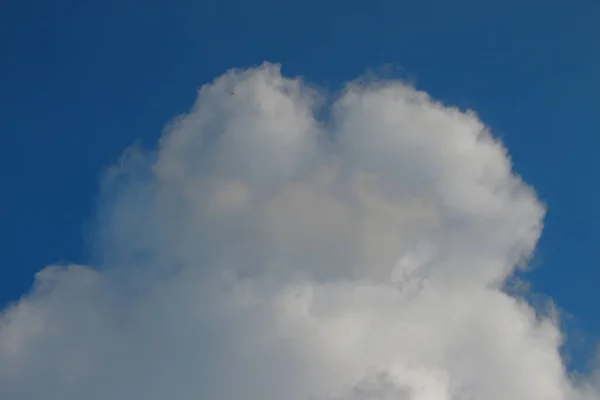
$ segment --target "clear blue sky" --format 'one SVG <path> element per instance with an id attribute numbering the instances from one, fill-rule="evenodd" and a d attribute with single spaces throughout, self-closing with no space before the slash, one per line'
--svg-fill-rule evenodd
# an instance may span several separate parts
<path id="1" fill-rule="evenodd" d="M 153 146 L 167 120 L 191 106 L 198 87 L 232 67 L 245 67 L 265 60 L 282 63 L 285 75 L 300 75 L 331 88 L 366 71 L 392 62 L 432 96 L 460 106 L 474 108 L 509 147 L 517 169 L 550 207 L 536 262 L 540 269 L 528 275 L 536 290 L 548 295 L 576 317 L 576 325 L 589 335 L 600 336 L 600 321 L 596 314 L 600 303 L 598 250 L 600 241 L 600 102 L 600 4 L 597 0 L 549 1 L 536 0 L 474 1 L 314 1 L 247 1 L 185 0 L 164 2 L 133 0 L 78 1 L 4 0 L 0 6 L 0 239 L 0 305 L 27 292 L 35 272 L 51 262 L 87 262 L 86 225 L 94 209 L 99 175 L 134 140 Z"/>

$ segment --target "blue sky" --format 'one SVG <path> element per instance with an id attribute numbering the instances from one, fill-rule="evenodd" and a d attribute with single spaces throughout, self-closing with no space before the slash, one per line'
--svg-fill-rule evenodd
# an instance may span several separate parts
<path id="1" fill-rule="evenodd" d="M 266 60 L 281 63 L 285 75 L 300 75 L 327 88 L 335 88 L 369 69 L 392 64 L 400 77 L 406 77 L 438 99 L 475 110 L 508 147 L 516 169 L 535 188 L 549 210 L 535 262 L 539 269 L 527 275 L 535 290 L 548 295 L 576 318 L 576 325 L 587 335 L 600 336 L 597 246 L 600 240 L 599 181 L 600 116 L 597 97 L 600 90 L 600 3 L 593 0 L 480 2 L 475 0 L 410 2 L 388 1 L 178 1 L 164 3 L 134 0 L 80 1 L 7 1 L 0 6 L 1 61 L 0 66 L 0 168 L 3 177 L 0 204 L 0 305 L 16 299 L 29 289 L 35 272 L 52 262 L 89 262 L 87 228 L 97 200 L 99 174 L 134 140 L 153 146 L 167 121 L 191 107 L 199 87 L 230 68 L 256 65 Z"/>

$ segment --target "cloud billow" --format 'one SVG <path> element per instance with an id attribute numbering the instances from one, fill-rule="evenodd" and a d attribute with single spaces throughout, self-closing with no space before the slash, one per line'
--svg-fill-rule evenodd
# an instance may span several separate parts
<path id="1" fill-rule="evenodd" d="M 533 190 L 514 173 L 507 152 L 475 114 L 447 106 L 399 81 L 350 81 L 331 105 L 320 91 L 301 80 L 282 77 L 278 65 L 266 64 L 256 68 L 230 71 L 202 88 L 191 111 L 169 124 L 154 152 L 132 148 L 105 174 L 94 239 L 98 266 L 52 266 L 38 272 L 34 289 L 2 314 L 0 322 L 0 398 L 19 400 L 111 399 L 352 400 L 599 400 L 591 381 L 572 380 L 559 353 L 563 338 L 555 317 L 538 314 L 526 301 L 503 292 L 505 281 L 532 256 L 541 232 L 545 210 Z"/>

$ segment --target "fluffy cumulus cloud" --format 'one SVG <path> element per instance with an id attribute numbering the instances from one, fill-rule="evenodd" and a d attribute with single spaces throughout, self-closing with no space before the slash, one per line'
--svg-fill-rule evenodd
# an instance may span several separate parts
<path id="1" fill-rule="evenodd" d="M 564 338 L 554 314 L 536 312 L 526 301 L 503 290 L 507 279 L 531 257 L 540 235 L 545 211 L 534 191 L 514 173 L 506 150 L 475 114 L 443 105 L 400 81 L 355 80 L 333 99 L 301 80 L 283 77 L 277 65 L 266 64 L 257 68 L 231 71 L 200 89 L 194 108 L 168 125 L 155 151 L 132 148 L 105 174 L 94 239 L 97 263 L 93 266 L 51 266 L 39 272 L 33 290 L 2 313 L 0 324 L 0 398 L 15 400 L 196 399 L 263 400 L 598 400 L 592 381 L 571 378 L 559 353 Z"/>

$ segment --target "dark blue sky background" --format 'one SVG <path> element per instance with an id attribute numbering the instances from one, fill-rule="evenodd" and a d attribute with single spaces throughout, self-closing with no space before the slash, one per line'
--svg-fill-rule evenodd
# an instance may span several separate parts
<path id="1" fill-rule="evenodd" d="M 473 107 L 509 147 L 517 171 L 534 187 L 550 208 L 534 271 L 527 275 L 536 290 L 550 296 L 577 319 L 575 323 L 586 335 L 600 336 L 599 306 L 600 180 L 600 1 L 510 0 L 491 2 L 468 0 L 384 1 L 290 0 L 226 1 L 179 0 L 166 2 L 134 0 L 2 0 L 0 10 L 0 306 L 27 292 L 35 272 L 51 262 L 87 262 L 86 225 L 93 213 L 100 172 L 118 158 L 123 149 L 137 139 L 152 147 L 166 122 L 192 105 L 198 88 L 230 68 L 250 66 L 265 60 L 282 63 L 285 75 L 299 75 L 331 89 L 369 69 L 390 63 L 434 97 L 462 107 Z"/>

